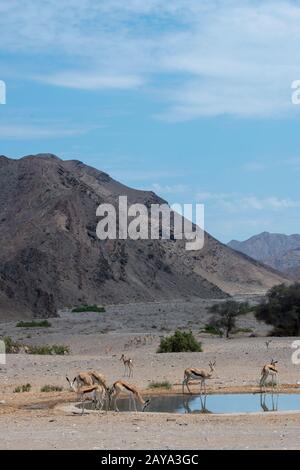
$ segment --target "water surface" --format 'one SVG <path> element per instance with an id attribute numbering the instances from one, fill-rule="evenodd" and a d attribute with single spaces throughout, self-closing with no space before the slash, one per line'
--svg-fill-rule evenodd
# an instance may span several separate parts
<path id="1" fill-rule="evenodd" d="M 296 411 L 300 410 L 300 394 L 251 394 L 226 394 L 198 395 L 152 395 L 150 404 L 146 409 L 147 412 L 159 412 L 178 413 L 182 414 L 189 413 L 232 413 L 286 411 Z M 130 402 L 129 398 L 120 398 L 118 401 L 118 407 L 120 411 L 134 411 L 135 409 L 132 401 Z M 85 409 L 91 409 L 94 405 L 86 404 Z M 137 402 L 137 410 L 141 412 L 141 407 Z"/>

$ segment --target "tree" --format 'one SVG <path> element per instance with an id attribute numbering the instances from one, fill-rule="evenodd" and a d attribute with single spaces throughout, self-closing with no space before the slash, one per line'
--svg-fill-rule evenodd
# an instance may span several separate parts
<path id="1" fill-rule="evenodd" d="M 249 304 L 245 303 L 237 302 L 232 300 L 228 300 L 228 301 L 216 304 L 208 308 L 209 312 L 215 314 L 210 321 L 210 324 L 224 331 L 226 338 L 229 338 L 230 333 L 233 331 L 236 326 L 236 317 L 249 311 Z"/>
<path id="2" fill-rule="evenodd" d="M 265 300 L 255 308 L 255 315 L 258 320 L 264 321 L 268 324 L 273 326 L 274 328 L 271 334 L 275 336 L 300 336 L 300 283 L 295 283 L 289 286 L 282 284 L 271 288 L 268 292 Z"/>

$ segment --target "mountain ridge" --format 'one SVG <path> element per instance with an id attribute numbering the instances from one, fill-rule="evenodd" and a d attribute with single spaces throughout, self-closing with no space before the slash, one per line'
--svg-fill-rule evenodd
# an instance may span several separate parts
<path id="1" fill-rule="evenodd" d="M 230 247 L 264 263 L 265 264 L 295 279 L 300 279 L 300 234 L 295 234 L 287 235 L 279 233 L 271 233 L 266 231 L 259 234 L 255 235 L 244 241 L 231 240 L 228 244 Z"/>
<path id="2" fill-rule="evenodd" d="M 223 298 L 232 293 L 255 292 L 261 293 L 273 285 L 287 279 L 279 273 L 228 248 L 206 233 L 204 248 L 198 252 L 189 252 L 184 249 L 184 240 L 99 240 L 96 235 L 97 218 L 96 209 L 100 203 L 111 203 L 116 206 L 119 195 L 126 195 L 129 203 L 158 204 L 167 202 L 151 191 L 136 190 L 117 182 L 106 173 L 89 166 L 78 160 L 62 160 L 54 154 L 36 154 L 16 159 L 0 156 L 0 234 L 2 242 L 0 246 L 0 316 L 50 316 L 56 314 L 57 309 L 82 303 L 115 303 L 162 300 L 198 297 L 207 298 Z"/>

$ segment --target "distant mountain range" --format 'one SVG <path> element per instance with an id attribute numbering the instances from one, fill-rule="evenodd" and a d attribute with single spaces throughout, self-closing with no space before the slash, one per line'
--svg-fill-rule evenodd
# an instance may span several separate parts
<path id="1" fill-rule="evenodd" d="M 149 207 L 153 203 L 164 202 L 154 192 L 131 189 L 114 180 L 107 174 L 76 160 L 64 161 L 51 154 L 28 155 L 17 160 L 0 155 L 0 317 L 50 316 L 55 314 L 58 308 L 86 303 L 115 303 L 179 299 L 187 299 L 195 297 L 210 298 L 225 298 L 228 294 L 251 293 L 263 293 L 270 287 L 283 281 L 285 276 L 222 244 L 206 233 L 204 248 L 200 251 L 186 251 L 182 240 L 99 240 L 96 235 L 96 227 L 99 220 L 96 216 L 96 209 L 100 203 L 107 202 L 117 207 L 119 195 L 127 195 L 129 204 L 142 203 Z"/>
<path id="2" fill-rule="evenodd" d="M 269 266 L 286 274 L 287 274 L 295 279 L 300 279 L 300 234 L 287 235 L 267 232 L 263 232 L 244 241 L 231 240 L 228 244 L 228 246 L 253 258 L 260 261 Z"/>

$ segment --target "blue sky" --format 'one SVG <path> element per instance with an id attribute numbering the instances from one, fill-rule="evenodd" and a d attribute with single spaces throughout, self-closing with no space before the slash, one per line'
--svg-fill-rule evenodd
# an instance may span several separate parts
<path id="1" fill-rule="evenodd" d="M 12 0 L 0 3 L 0 79 L 7 83 L 7 105 L 0 105 L 0 154 L 15 157 L 42 152 L 54 153 L 65 159 L 77 159 L 107 172 L 113 177 L 133 187 L 152 190 L 171 202 L 191 203 L 200 202 L 205 204 L 207 230 L 222 241 L 227 242 L 232 238 L 243 239 L 262 231 L 300 233 L 299 217 L 300 203 L 299 185 L 300 169 L 299 131 L 300 127 L 300 107 L 291 103 L 291 82 L 300 78 L 300 2 L 295 1 L 177 0 L 108 0 L 56 0 L 40 1 Z"/>

